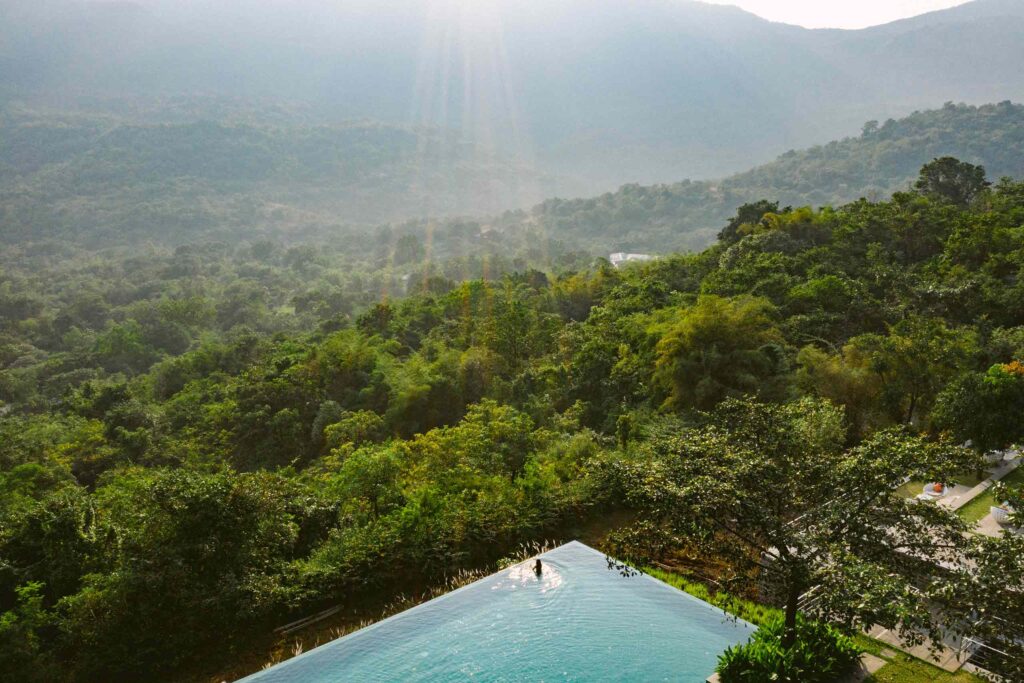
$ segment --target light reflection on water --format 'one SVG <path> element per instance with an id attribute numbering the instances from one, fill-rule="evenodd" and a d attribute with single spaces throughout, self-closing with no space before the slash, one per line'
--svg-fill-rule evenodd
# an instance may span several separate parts
<path id="1" fill-rule="evenodd" d="M 504 681 L 675 681 L 701 683 L 713 672 L 719 654 L 728 646 L 746 640 L 753 627 L 728 620 L 720 610 L 646 576 L 625 577 L 609 567 L 603 555 L 579 543 L 571 543 L 543 555 L 542 574 L 536 575 L 532 559 L 254 675 L 245 683 L 334 683 L 349 681 L 446 683 L 465 680 Z"/>
<path id="2" fill-rule="evenodd" d="M 551 562 L 543 564 L 541 575 L 537 574 L 534 569 L 534 560 L 515 565 L 499 574 L 499 579 L 490 589 L 494 591 L 507 590 L 514 590 L 518 588 L 536 587 L 542 595 L 550 591 L 558 589 L 563 584 L 563 577 L 556 564 Z"/>

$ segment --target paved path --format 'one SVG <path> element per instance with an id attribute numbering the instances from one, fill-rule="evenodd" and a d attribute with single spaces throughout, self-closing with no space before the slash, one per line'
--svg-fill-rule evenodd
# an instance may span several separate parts
<path id="1" fill-rule="evenodd" d="M 1004 461 L 992 474 L 988 479 L 972 489 L 972 495 L 963 502 L 965 503 L 988 490 L 993 484 L 1021 466 L 1024 461 L 1019 455 L 1015 459 Z M 990 513 L 977 522 L 976 531 L 980 534 L 992 537 L 1000 537 L 1008 528 L 999 524 Z"/>
<path id="2" fill-rule="evenodd" d="M 843 683 L 860 683 L 889 663 L 885 660 L 870 654 L 863 654 L 860 659 L 857 670 L 846 679 Z"/>
<path id="3" fill-rule="evenodd" d="M 940 645 L 937 653 L 933 653 L 929 646 L 928 642 L 920 645 L 910 646 L 903 642 L 897 633 L 877 625 L 868 632 L 868 636 L 874 639 L 885 643 L 897 649 L 936 666 L 948 672 L 955 672 L 959 670 L 963 663 L 959 658 L 959 643 L 946 641 Z"/>
<path id="4" fill-rule="evenodd" d="M 986 491 L 998 481 L 1019 467 L 1024 459 L 1020 458 L 1018 453 L 1014 452 L 1014 459 L 1004 461 L 992 470 L 990 476 L 985 480 L 967 491 L 951 497 L 948 504 L 944 498 L 938 502 L 953 510 L 957 510 Z"/>
<path id="5" fill-rule="evenodd" d="M 1005 528 L 997 522 L 990 512 L 976 524 L 976 530 L 979 534 L 995 538 L 1000 537 L 1003 533 Z"/>
<path id="6" fill-rule="evenodd" d="M 954 484 L 949 487 L 951 491 L 945 496 L 937 500 L 937 504 L 952 510 L 957 510 L 978 494 L 973 492 L 977 487 L 971 488 L 961 484 Z"/>

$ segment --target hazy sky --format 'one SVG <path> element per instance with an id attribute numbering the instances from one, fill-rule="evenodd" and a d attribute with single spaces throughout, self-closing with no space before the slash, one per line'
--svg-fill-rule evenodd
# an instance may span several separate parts
<path id="1" fill-rule="evenodd" d="M 898 19 L 963 4 L 965 0 L 704 0 L 718 4 L 736 5 L 767 19 L 814 28 L 823 27 L 858 28 L 885 23 Z"/>

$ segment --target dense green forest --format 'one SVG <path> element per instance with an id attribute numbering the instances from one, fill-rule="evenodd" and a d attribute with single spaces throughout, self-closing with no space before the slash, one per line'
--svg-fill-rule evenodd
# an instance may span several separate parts
<path id="1" fill-rule="evenodd" d="M 597 548 L 624 579 L 645 571 L 757 626 L 750 640 L 719 653 L 721 682 L 833 683 L 845 679 L 866 651 L 890 662 L 871 682 L 932 680 L 891 665 L 929 666 L 886 648 L 971 638 L 971 658 L 1001 682 L 1024 681 L 1024 468 L 1007 463 L 1024 448 L 1024 108 L 1024 1 L 978 0 L 861 30 L 810 29 L 767 20 L 738 8 L 689 0 L 258 0 L 0 0 L 0 683 L 222 682 L 248 673 L 574 538 Z"/>
<path id="2" fill-rule="evenodd" d="M 837 205 L 864 197 L 877 200 L 909 187 L 919 168 L 932 158 L 949 154 L 987 168 L 992 178 L 1024 176 L 1024 106 L 1007 103 L 982 106 L 952 105 L 879 124 L 868 122 L 861 136 L 785 155 L 770 164 L 718 181 L 691 181 L 655 186 L 630 185 L 596 198 L 546 201 L 532 208 L 487 216 L 496 207 L 527 206 L 559 184 L 438 133 L 370 124 L 316 125 L 308 112 L 265 106 L 256 108 L 218 99 L 180 98 L 149 103 L 106 102 L 98 113 L 56 113 L 11 105 L 0 116 L 0 234 L 9 244 L 50 239 L 98 248 L 134 243 L 176 246 L 202 240 L 273 240 L 289 244 L 327 243 L 332 252 L 345 245 L 350 261 L 373 262 L 375 239 L 394 242 L 408 234 L 421 242 L 435 262 L 489 253 L 528 260 L 534 266 L 549 270 L 563 254 L 582 250 L 592 255 L 628 251 L 662 254 L 707 247 L 737 206 L 769 197 L 784 206 Z M 436 219 L 450 214 L 466 214 L 466 219 Z"/>
<path id="3" fill-rule="evenodd" d="M 478 146 L 466 145 L 451 131 L 392 126 L 368 122 L 329 124 L 313 122 L 304 112 L 273 105 L 246 105 L 215 98 L 169 98 L 140 103 L 113 101 L 75 112 L 13 104 L 0 108 L 0 235 L 6 242 L 56 238 L 95 246 L 152 241 L 163 244 L 181 244 L 200 239 L 254 238 L 263 235 L 292 240 L 337 233 L 346 226 L 376 224 L 422 216 L 489 212 L 536 202 L 555 186 L 540 186 L 541 179 L 532 170 Z"/>
<path id="4" fill-rule="evenodd" d="M 710 248 L 620 270 L 570 261 L 541 270 L 506 256 L 425 268 L 427 243 L 378 240 L 381 271 L 355 262 L 349 252 L 261 243 L 93 253 L 49 242 L 22 245 L 0 262 L 0 673 L 5 680 L 160 680 L 229 666 L 256 636 L 314 608 L 390 595 L 501 559 L 524 541 L 564 537 L 582 524 L 643 505 L 621 491 L 637 473 L 667 471 L 676 456 L 737 442 L 772 423 L 832 452 L 899 452 L 908 466 L 951 438 L 996 448 L 1024 437 L 1018 418 L 1024 402 L 1024 229 L 1024 183 L 1005 179 L 989 185 L 978 167 L 947 158 L 928 165 L 912 189 L 881 201 L 860 200 L 837 208 L 784 209 L 766 200 L 741 206 Z M 1020 626 L 1019 594 L 1004 589 L 1021 576 L 1019 538 L 1007 537 L 982 557 L 1005 585 L 967 605 L 1006 615 L 1008 629 Z M 646 527 L 646 544 L 623 545 L 637 559 L 688 556 L 674 529 Z M 951 108 L 915 119 L 926 128 L 959 116 L 1021 117 L 1019 107 Z M 882 150 L 893 123 L 815 154 Z M 413 264 L 410 288 L 393 263 Z M 851 178 L 875 173 L 851 162 Z M 874 559 L 846 555 L 852 567 Z"/>
<path id="5" fill-rule="evenodd" d="M 686 181 L 673 184 L 649 186 L 630 185 L 593 199 L 548 200 L 528 212 L 506 217 L 506 222 L 530 227 L 569 243 L 586 243 L 606 252 L 623 251 L 665 253 L 685 249 L 700 249 L 713 242 L 717 228 L 740 205 L 768 197 L 784 206 L 835 206 L 862 198 L 881 200 L 894 192 L 908 189 L 923 164 L 936 157 L 948 155 L 985 166 L 992 178 L 1024 176 L 1024 106 L 1005 102 L 981 107 L 948 104 L 941 109 L 918 112 L 899 120 L 866 123 L 861 135 L 801 151 L 792 151 L 763 166 L 717 181 Z"/>

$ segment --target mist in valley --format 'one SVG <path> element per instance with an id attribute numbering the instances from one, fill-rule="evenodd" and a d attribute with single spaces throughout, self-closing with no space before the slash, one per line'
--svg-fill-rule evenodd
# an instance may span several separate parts
<path id="1" fill-rule="evenodd" d="M 480 186 L 449 189 L 454 199 L 419 208 L 421 213 L 523 207 L 545 197 L 593 194 L 633 182 L 647 183 L 718 177 L 762 163 L 785 151 L 858 133 L 864 121 L 900 116 L 949 101 L 976 103 L 1020 99 L 1024 92 L 1024 45 L 1016 38 L 1024 24 L 1024 2 L 983 0 L 952 9 L 861 31 L 811 30 L 769 22 L 735 8 L 680 0 L 524 2 L 445 0 L 348 1 L 108 2 L 6 0 L 0 6 L 0 85 L 5 99 L 61 109 L 114 111 L 142 123 L 187 119 L 238 120 L 271 125 L 311 125 L 361 121 L 454 132 L 460 143 L 454 150 L 421 142 L 412 163 L 435 184 L 484 155 L 500 155 L 503 164 L 521 169 L 514 177 L 494 180 L 487 201 L 473 201 L 464 194 L 485 192 Z M 167 98 L 192 97 L 191 109 L 168 107 Z"/>

